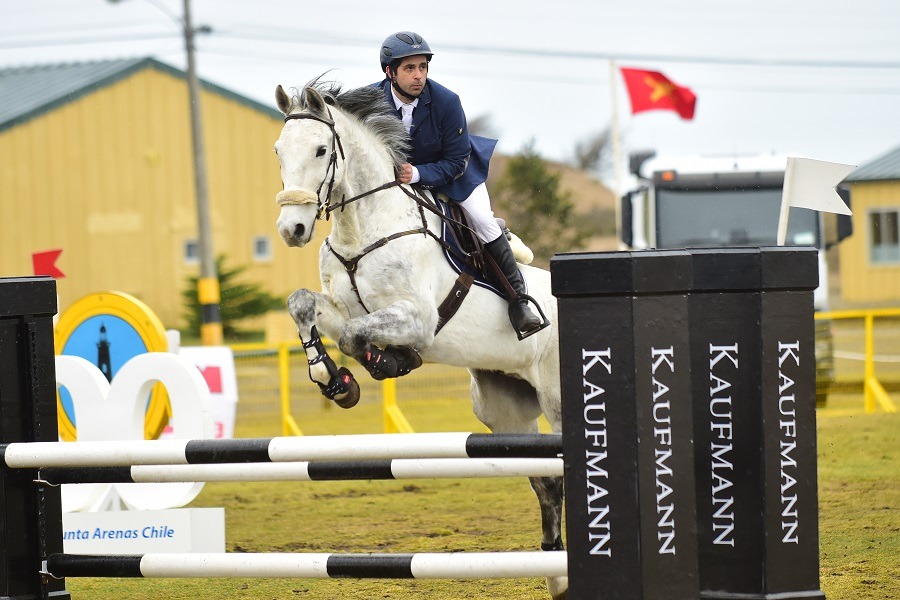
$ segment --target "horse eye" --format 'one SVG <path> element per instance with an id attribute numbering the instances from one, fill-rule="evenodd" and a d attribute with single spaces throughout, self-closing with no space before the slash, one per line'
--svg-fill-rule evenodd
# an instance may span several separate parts
<path id="1" fill-rule="evenodd" d="M 321 157 L 325 155 L 326 153 L 326 147 L 324 146 L 320 146 L 317 151 L 316 156 L 317 157 Z"/>

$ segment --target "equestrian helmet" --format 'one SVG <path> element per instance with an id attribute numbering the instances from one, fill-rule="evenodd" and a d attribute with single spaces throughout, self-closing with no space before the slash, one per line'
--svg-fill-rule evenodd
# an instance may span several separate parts
<path id="1" fill-rule="evenodd" d="M 429 62 L 433 55 L 427 42 L 419 34 L 409 31 L 401 31 L 388 36 L 383 43 L 380 52 L 380 62 L 383 71 L 386 66 L 390 65 L 392 61 L 411 56 L 424 55 Z"/>

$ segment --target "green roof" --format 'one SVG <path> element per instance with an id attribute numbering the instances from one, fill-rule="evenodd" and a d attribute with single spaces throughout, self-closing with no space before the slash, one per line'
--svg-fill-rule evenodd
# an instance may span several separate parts
<path id="1" fill-rule="evenodd" d="M 41 65 L 0 69 L 0 131 L 13 127 L 42 114 L 56 109 L 85 95 L 117 82 L 142 69 L 151 68 L 165 72 L 179 78 L 186 78 L 186 74 L 182 71 L 152 58 L 137 58 L 80 63 Z M 283 116 L 277 110 L 208 82 L 201 80 L 203 88 L 222 95 L 279 120 Z"/>
<path id="2" fill-rule="evenodd" d="M 845 181 L 850 183 L 872 181 L 889 181 L 900 180 L 900 146 L 866 164 L 861 165 L 848 176 Z"/>

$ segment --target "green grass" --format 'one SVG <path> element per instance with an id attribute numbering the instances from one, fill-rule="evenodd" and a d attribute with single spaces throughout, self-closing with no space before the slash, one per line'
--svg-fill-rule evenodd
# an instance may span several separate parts
<path id="1" fill-rule="evenodd" d="M 887 599 L 900 598 L 900 435 L 900 414 L 846 414 L 846 407 L 862 407 L 860 396 L 829 398 L 829 407 L 818 420 L 821 575 L 822 588 L 831 599 Z M 840 416 L 827 416 L 832 410 Z"/>
<path id="2" fill-rule="evenodd" d="M 517 479 L 288 483 L 209 483 L 193 506 L 226 506 L 227 552 L 416 552 L 534 550 L 539 544 L 539 517 L 536 502 L 526 480 Z M 832 399 L 819 418 L 820 543 L 822 589 L 830 600 L 879 600 L 900 598 L 900 474 L 898 446 L 900 415 L 861 414 L 862 400 L 857 396 Z M 460 598 L 532 600 L 548 598 L 543 579 L 451 581 L 288 579 L 158 579 L 138 580 L 70 579 L 66 585 L 76 600 L 233 598 L 251 600 L 295 598 L 348 600 L 403 599 L 455 600 Z M 482 431 L 466 401 L 443 398 L 403 403 L 404 412 L 417 430 Z M 307 434 L 379 432 L 382 424 L 379 405 L 361 405 L 349 411 L 325 410 L 307 415 L 301 424 Z"/>

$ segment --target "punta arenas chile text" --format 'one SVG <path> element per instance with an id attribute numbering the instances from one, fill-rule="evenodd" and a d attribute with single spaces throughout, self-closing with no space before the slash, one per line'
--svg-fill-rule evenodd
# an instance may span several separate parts
<path id="1" fill-rule="evenodd" d="M 800 364 L 799 342 L 786 343 L 778 341 L 778 370 L 779 388 L 778 393 L 780 446 L 780 487 L 782 543 L 799 544 L 798 528 L 799 524 L 799 517 L 796 505 L 798 498 L 796 491 L 790 494 L 791 489 L 797 484 L 798 464 L 791 454 L 797 446 L 796 398 L 793 390 L 794 380 L 786 374 L 788 369 L 798 369 Z"/>
<path id="2" fill-rule="evenodd" d="M 666 504 L 662 503 L 673 493 L 674 473 L 666 462 L 673 455 L 672 446 L 671 403 L 668 392 L 670 388 L 663 383 L 663 373 L 666 369 L 670 375 L 675 373 L 674 348 L 671 346 L 663 349 L 651 348 L 651 374 L 653 391 L 652 395 L 654 427 L 653 434 L 656 444 L 654 449 L 655 459 L 656 511 L 659 517 L 657 524 L 657 537 L 660 543 L 657 552 L 661 554 L 676 554 L 675 540 L 674 500 L 670 497 Z"/>
<path id="3" fill-rule="evenodd" d="M 710 427 L 713 437 L 710 443 L 711 459 L 711 491 L 713 544 L 734 546 L 735 514 L 733 510 L 734 500 L 732 479 L 734 471 L 730 458 L 733 448 L 733 427 L 732 400 L 730 393 L 724 394 L 733 385 L 726 379 L 717 375 L 731 366 L 738 370 L 738 343 L 726 346 L 710 344 L 709 353 L 710 400 L 709 404 L 710 418 Z"/>
<path id="4" fill-rule="evenodd" d="M 607 432 L 606 405 L 604 397 L 605 389 L 594 384 L 588 378 L 589 372 L 596 367 L 602 372 L 592 374 L 601 378 L 612 374 L 611 351 L 609 347 L 605 350 L 593 351 L 582 349 L 583 363 L 583 421 L 585 425 L 584 437 L 590 441 L 590 447 L 597 450 L 586 449 L 586 481 L 588 524 L 588 540 L 591 545 L 590 554 L 611 557 L 612 549 L 610 545 L 612 533 L 609 517 L 610 509 L 607 501 L 609 474 L 604 466 L 608 456 L 607 449 Z"/>

